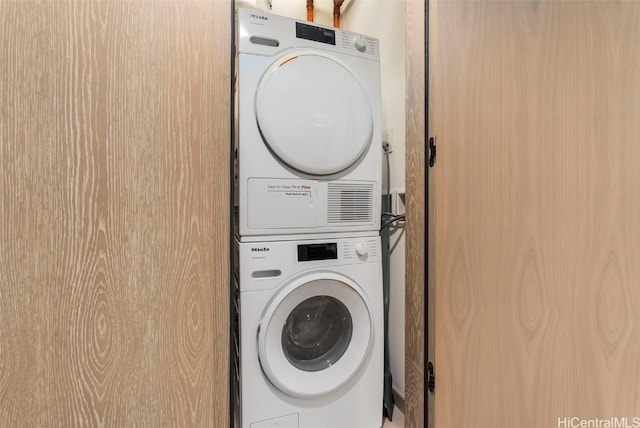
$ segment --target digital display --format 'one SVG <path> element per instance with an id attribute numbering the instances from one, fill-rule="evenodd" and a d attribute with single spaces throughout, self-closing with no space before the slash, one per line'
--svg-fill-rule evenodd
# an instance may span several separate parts
<path id="1" fill-rule="evenodd" d="M 333 260 L 337 259 L 337 243 L 324 243 L 322 244 L 318 244 L 298 245 L 298 262 L 324 260 Z"/>
<path id="2" fill-rule="evenodd" d="M 306 24 L 296 22 L 296 37 L 299 38 L 334 45 L 336 44 L 335 39 L 335 31 Z"/>

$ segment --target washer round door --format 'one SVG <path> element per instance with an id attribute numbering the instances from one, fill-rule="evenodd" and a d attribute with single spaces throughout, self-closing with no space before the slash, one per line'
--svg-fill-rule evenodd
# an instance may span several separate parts
<path id="1" fill-rule="evenodd" d="M 344 170 L 357 162 L 370 146 L 373 134 L 373 118 L 370 100 L 355 77 L 341 61 L 319 51 L 294 51 L 274 62 L 262 77 L 257 89 L 255 103 L 257 124 L 266 145 L 281 162 L 298 171 L 312 175 L 330 175 Z"/>
<path id="2" fill-rule="evenodd" d="M 346 278 L 336 274 L 325 273 L 308 275 L 289 284 L 271 301 L 264 314 L 258 332 L 258 348 L 260 364 L 269 381 L 281 391 L 289 395 L 302 398 L 315 397 L 329 393 L 341 387 L 355 375 L 366 360 L 372 346 L 374 327 L 367 300 L 361 289 Z"/>

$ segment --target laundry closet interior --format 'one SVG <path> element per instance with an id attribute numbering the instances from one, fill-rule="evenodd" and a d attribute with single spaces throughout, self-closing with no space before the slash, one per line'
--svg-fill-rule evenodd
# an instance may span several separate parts
<path id="1" fill-rule="evenodd" d="M 341 30 L 334 30 L 331 1 L 314 0 L 314 24 L 306 20 L 306 1 L 271 0 L 269 13 L 300 20 L 304 43 L 348 32 L 352 57 L 361 59 L 378 40 L 380 58 L 380 139 L 390 143 L 391 185 L 386 186 L 386 156 L 379 152 L 381 193 L 390 188 L 393 210 L 401 213 L 403 189 L 406 223 L 392 235 L 390 356 L 394 390 L 404 399 L 406 427 L 528 427 L 586 425 L 596 420 L 633 426 L 640 411 L 640 322 L 639 318 L 640 188 L 640 2 L 347 0 L 341 4 Z M 0 426 L 229 426 L 231 415 L 232 320 L 231 261 L 241 247 L 259 264 L 278 252 L 292 263 L 249 270 L 249 283 L 262 288 L 290 273 L 288 285 L 295 288 L 300 266 L 349 269 L 322 282 L 335 293 L 321 303 L 361 337 L 372 337 L 370 308 L 382 306 L 360 292 L 370 267 L 378 263 L 375 210 L 333 212 L 339 220 L 355 213 L 362 230 L 330 241 L 307 236 L 272 244 L 255 234 L 234 246 L 232 173 L 234 3 L 230 0 L 0 2 L 0 371 Z M 324 369 L 293 345 L 287 359 L 265 362 L 271 380 L 258 387 L 274 385 L 318 406 L 328 403 L 313 394 L 340 386 L 330 377 L 301 385 L 286 381 L 281 364 L 295 363 L 312 374 Z M 295 75 L 297 65 L 315 64 L 316 79 L 326 75 L 321 67 L 338 71 L 347 59 L 326 63 L 327 55 L 303 55 L 283 65 Z M 303 198 L 369 178 L 324 187 L 308 182 L 279 189 Z M 251 225 L 268 232 L 259 211 L 291 214 L 286 205 L 263 202 Z M 268 327 L 256 350 L 284 337 Z M 321 221 L 307 203 L 295 222 Z M 316 174 L 343 166 L 319 162 L 303 166 Z M 255 308 L 279 297 L 257 289 Z M 281 426 L 295 423 L 296 415 L 282 406 Z M 256 47 L 267 50 L 275 38 L 258 35 Z M 367 200 L 370 185 L 346 190 Z M 335 334 L 335 358 L 344 350 L 344 336 Z M 426 156 L 432 141 L 438 156 L 432 169 Z M 254 192 L 272 184 L 256 176 Z M 272 100 L 277 79 L 262 88 Z M 272 406 L 258 399 L 257 411 L 266 413 Z M 353 351 L 369 355 L 366 341 Z M 335 98 L 348 92 L 327 86 Z M 267 138 L 283 130 L 263 128 Z M 316 117 L 315 125 L 327 125 L 326 117 Z M 337 87 L 352 90 L 348 78 Z M 337 316 L 352 307 L 352 318 Z"/>

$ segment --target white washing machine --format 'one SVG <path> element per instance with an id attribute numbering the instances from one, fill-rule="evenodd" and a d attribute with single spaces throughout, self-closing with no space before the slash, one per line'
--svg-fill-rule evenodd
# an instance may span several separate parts
<path id="1" fill-rule="evenodd" d="M 236 234 L 243 241 L 252 241 L 261 236 L 297 235 L 331 232 L 347 232 L 378 231 L 380 222 L 381 161 L 381 118 L 379 44 L 376 39 L 345 31 L 251 10 L 239 9 L 237 32 L 237 72 L 235 88 L 235 200 L 237 211 Z"/>
<path id="2" fill-rule="evenodd" d="M 236 256 L 239 262 L 236 278 L 239 282 L 239 361 L 237 398 L 240 404 L 238 415 L 243 428 L 374 428 L 382 425 L 383 363 L 383 305 L 380 238 L 375 236 L 353 238 L 247 243 L 236 242 Z"/>

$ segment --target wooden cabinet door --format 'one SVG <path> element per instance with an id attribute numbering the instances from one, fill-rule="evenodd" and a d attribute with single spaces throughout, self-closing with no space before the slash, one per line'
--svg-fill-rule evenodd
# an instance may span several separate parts
<path id="1" fill-rule="evenodd" d="M 229 418 L 228 351 L 230 63 L 231 2 L 211 1 L 0 2 L 0 426 L 149 426 L 227 426 Z"/>
<path id="2" fill-rule="evenodd" d="M 430 3 L 430 134 L 437 139 L 437 161 L 431 173 L 434 234 L 433 271 L 435 310 L 435 360 L 436 386 L 433 410 L 436 428 L 567 427 L 599 419 L 626 418 L 627 427 L 640 423 L 640 121 L 640 2 L 532 1 L 443 1 Z"/>

